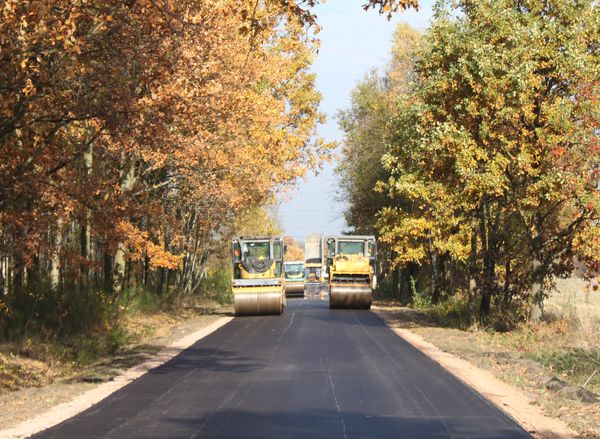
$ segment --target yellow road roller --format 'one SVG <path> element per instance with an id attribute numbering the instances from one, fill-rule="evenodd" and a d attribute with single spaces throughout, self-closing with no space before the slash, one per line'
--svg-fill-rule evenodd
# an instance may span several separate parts
<path id="1" fill-rule="evenodd" d="M 340 235 L 342 236 L 327 236 L 326 241 L 327 263 L 329 278 L 329 308 L 371 309 L 372 293 L 376 286 L 376 241 L 374 236 Z"/>
<path id="2" fill-rule="evenodd" d="M 285 282 L 283 274 L 284 243 L 280 237 L 237 237 L 232 239 L 232 253 L 233 271 L 232 288 L 234 299 L 234 309 L 236 315 L 281 315 L 285 304 Z"/>

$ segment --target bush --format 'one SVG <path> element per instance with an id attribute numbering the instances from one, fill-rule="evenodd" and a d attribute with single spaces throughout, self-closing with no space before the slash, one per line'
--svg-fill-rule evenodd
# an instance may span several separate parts
<path id="1" fill-rule="evenodd" d="M 208 299 L 216 302 L 221 305 L 233 303 L 233 296 L 231 286 L 231 274 L 228 269 L 218 268 L 217 269 L 207 270 L 206 276 L 202 278 L 196 293 Z"/>
<path id="2" fill-rule="evenodd" d="M 127 288 L 122 294 L 120 298 L 117 311 L 125 311 L 133 313 L 150 313 L 155 312 L 167 305 L 165 301 L 166 299 L 158 294 L 153 290 L 141 287 L 143 288 Z"/>
<path id="3" fill-rule="evenodd" d="M 74 334 L 92 332 L 98 327 L 104 326 L 113 312 L 113 304 L 109 297 L 100 291 L 85 290 L 81 291 L 75 290 L 61 291 L 51 288 L 48 283 L 40 282 L 21 292 L 13 292 L 5 297 L 5 304 L 8 311 L 6 315 L 6 335 L 17 338 L 26 337 L 32 333 L 40 333 L 57 336 L 66 336 Z"/>

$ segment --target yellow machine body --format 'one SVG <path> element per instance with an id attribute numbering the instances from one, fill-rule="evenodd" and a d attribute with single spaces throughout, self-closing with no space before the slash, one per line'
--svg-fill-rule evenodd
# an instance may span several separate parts
<path id="1" fill-rule="evenodd" d="M 376 284 L 376 245 L 374 236 L 345 236 L 327 237 L 327 261 L 329 277 L 329 300 L 330 308 L 340 308 L 369 309 L 372 302 L 372 294 Z"/>
<path id="2" fill-rule="evenodd" d="M 278 315 L 282 314 L 285 303 L 285 282 L 283 274 L 283 244 L 281 238 L 265 237 L 239 237 L 232 240 L 232 253 L 233 271 L 232 290 L 234 298 L 234 309 L 236 315 L 266 315 L 273 314 Z"/>

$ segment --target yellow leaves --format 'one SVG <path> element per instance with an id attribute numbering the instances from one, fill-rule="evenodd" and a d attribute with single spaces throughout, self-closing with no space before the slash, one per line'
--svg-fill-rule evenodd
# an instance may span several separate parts
<path id="1" fill-rule="evenodd" d="M 25 96 L 30 97 L 36 94 L 37 90 L 29 77 L 26 81 L 26 84 L 22 91 Z"/>
<path id="2" fill-rule="evenodd" d="M 176 269 L 181 259 L 178 255 L 197 230 L 186 230 L 185 216 L 195 211 L 203 236 L 212 236 L 241 211 L 271 199 L 276 188 L 289 184 L 327 156 L 330 145 L 313 139 L 316 123 L 324 117 L 318 111 L 319 96 L 314 87 L 314 76 L 308 71 L 316 46 L 304 25 L 276 5 L 258 2 L 258 12 L 262 27 L 251 37 L 240 35 L 239 0 L 186 1 L 161 3 L 162 11 L 146 2 L 135 2 L 129 7 L 118 6 L 91 7 L 93 2 L 65 2 L 61 8 L 29 2 L 4 2 L 0 19 L 7 36 L 11 77 L 8 84 L 18 84 L 0 97 L 1 116 L 11 117 L 22 95 L 32 98 L 22 118 L 23 127 L 10 138 L 0 169 L 0 175 L 11 175 L 20 164 L 26 171 L 12 187 L 11 199 L 27 197 L 27 203 L 15 203 L 10 209 L 32 206 L 0 216 L 38 225 L 29 217 L 59 214 L 74 223 L 89 221 L 96 237 L 113 251 L 116 243 L 125 244 L 132 260 L 148 254 L 154 266 Z M 130 186 L 123 183 L 130 170 L 134 177 Z"/>
<path id="3" fill-rule="evenodd" d="M 584 257 L 592 260 L 598 262 L 600 251 L 600 227 L 588 221 L 585 226 L 575 237 L 574 242 L 574 246 L 577 252 Z"/>

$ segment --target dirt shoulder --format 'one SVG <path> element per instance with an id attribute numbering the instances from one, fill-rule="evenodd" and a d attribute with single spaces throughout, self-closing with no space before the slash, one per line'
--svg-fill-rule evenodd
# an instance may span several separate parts
<path id="1" fill-rule="evenodd" d="M 565 329 L 563 323 L 555 322 L 537 327 L 528 326 L 506 333 L 483 331 L 467 331 L 439 326 L 425 314 L 406 307 L 392 306 L 377 306 L 372 309 L 398 334 L 505 411 L 536 437 L 547 438 L 600 437 L 600 402 L 586 402 L 553 392 L 545 387 L 551 378 L 558 378 L 566 382 L 572 377 L 568 374 L 562 374 L 552 362 L 546 362 L 548 356 L 539 356 L 540 353 L 563 353 L 567 356 L 574 345 L 572 339 L 575 335 Z M 597 386 L 589 381 L 586 387 L 595 391 Z"/>
<path id="2" fill-rule="evenodd" d="M 131 316 L 124 323 L 126 329 L 135 341 L 112 355 L 99 358 L 83 366 L 55 365 L 12 355 L 9 361 L 3 363 L 22 370 L 14 372 L 23 388 L 10 391 L 6 385 L 0 395 L 0 437 L 19 437 L 47 427 L 61 417 L 65 419 L 85 409 L 149 370 L 167 361 L 200 338 L 231 319 L 231 309 L 208 307 L 187 309 L 175 314 L 170 312 Z M 11 356 L 5 352 L 4 357 Z M 33 427 L 36 422 L 39 428 Z M 33 386 L 27 387 L 30 382 Z"/>

